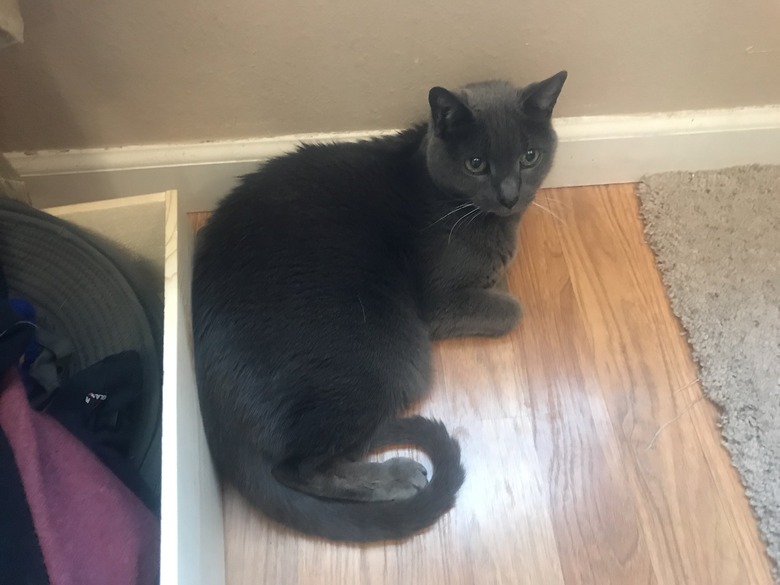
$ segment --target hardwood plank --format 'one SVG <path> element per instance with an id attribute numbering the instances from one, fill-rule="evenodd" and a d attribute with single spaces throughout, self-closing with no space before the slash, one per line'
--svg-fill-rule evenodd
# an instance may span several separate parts
<path id="1" fill-rule="evenodd" d="M 600 392 L 593 395 L 593 403 L 601 402 L 618 437 L 615 447 L 641 515 L 649 553 L 660 582 L 690 584 L 771 582 L 767 561 L 757 567 L 748 564 L 733 530 L 733 521 L 725 511 L 720 486 L 714 481 L 711 467 L 731 466 L 724 448 L 704 456 L 699 435 L 688 413 L 711 406 L 703 399 L 698 384 L 686 388 L 696 376 L 688 348 L 672 314 L 649 248 L 644 244 L 636 197 L 630 185 L 592 188 L 593 196 L 576 198 L 573 192 L 558 192 L 571 204 L 560 211 L 565 223 L 557 226 L 569 272 L 591 334 L 592 347 L 582 347 L 585 359 L 592 364 Z M 744 493 L 738 507 L 747 509 Z M 728 499 L 733 500 L 739 495 L 732 490 Z M 718 431 L 710 423 L 710 436 Z M 754 550 L 761 545 L 754 539 Z"/>
<path id="2" fill-rule="evenodd" d="M 305 538 L 268 523 L 228 487 L 224 494 L 227 582 L 232 583 L 377 583 L 660 584 L 772 584 L 770 566 L 738 476 L 720 442 L 716 410 L 702 396 L 687 343 L 671 310 L 651 254 L 644 241 L 633 185 L 548 190 L 521 223 L 519 256 L 510 271 L 510 287 L 521 297 L 526 315 L 517 331 L 502 340 L 454 340 L 437 344 L 434 357 L 435 378 L 430 397 L 417 410 L 442 419 L 461 441 L 468 476 L 455 510 L 432 529 L 400 545 L 360 547 L 335 545 Z M 193 216 L 196 228 L 205 223 L 208 213 Z"/>
<path id="3" fill-rule="evenodd" d="M 189 214 L 189 217 L 194 231 L 196 232 L 206 224 L 211 213 L 207 211 L 202 211 L 200 212 L 193 212 Z"/>
<path id="4" fill-rule="evenodd" d="M 523 327 L 513 337 L 523 357 L 518 365 L 528 373 L 532 395 L 531 409 L 536 422 L 535 443 L 550 489 L 554 528 L 566 584 L 615 583 L 652 584 L 657 582 L 648 554 L 637 511 L 624 471 L 611 448 L 615 441 L 611 427 L 604 423 L 605 416 L 593 407 L 591 395 L 598 391 L 590 361 L 582 359 L 581 345 L 588 346 L 592 335 L 584 319 L 566 263 L 556 224 L 559 220 L 548 214 L 540 216 L 532 214 L 521 228 L 519 258 L 511 273 L 510 285 L 525 303 L 526 313 Z"/>

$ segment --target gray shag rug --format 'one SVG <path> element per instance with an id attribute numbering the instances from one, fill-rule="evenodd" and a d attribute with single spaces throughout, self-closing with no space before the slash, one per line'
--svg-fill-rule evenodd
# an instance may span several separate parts
<path id="1" fill-rule="evenodd" d="M 675 312 L 683 323 L 700 370 L 700 380 L 707 396 L 722 408 L 722 429 L 724 442 L 741 477 L 776 568 L 780 562 L 780 166 L 748 166 L 717 171 L 660 173 L 644 177 L 638 191 L 648 240 L 655 254 Z"/>

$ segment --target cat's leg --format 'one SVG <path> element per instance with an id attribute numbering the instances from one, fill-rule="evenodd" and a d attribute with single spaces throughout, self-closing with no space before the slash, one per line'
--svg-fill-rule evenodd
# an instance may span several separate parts
<path id="1" fill-rule="evenodd" d="M 495 289 L 461 289 L 442 297 L 435 303 L 429 314 L 430 335 L 432 339 L 443 339 L 456 337 L 479 336 L 498 337 L 511 331 L 519 322 L 522 312 L 519 301 L 509 294 Z"/>
<path id="2" fill-rule="evenodd" d="M 299 491 L 323 498 L 356 501 L 388 501 L 410 498 L 427 485 L 428 481 L 426 468 L 410 458 L 398 457 L 382 462 L 350 461 L 343 460 L 315 471 L 289 470 L 283 466 L 277 469 L 277 479 Z"/>
<path id="3" fill-rule="evenodd" d="M 508 274 L 506 270 L 502 270 L 498 276 L 495 283 L 491 288 L 501 292 L 510 293 L 508 278 Z"/>

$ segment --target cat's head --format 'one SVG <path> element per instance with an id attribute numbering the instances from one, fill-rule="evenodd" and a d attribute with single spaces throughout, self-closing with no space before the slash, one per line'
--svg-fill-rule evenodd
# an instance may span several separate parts
<path id="1" fill-rule="evenodd" d="M 431 112 L 426 155 L 429 173 L 438 187 L 454 197 L 471 201 L 484 211 L 504 216 L 520 213 L 529 205 L 542 181 L 550 170 L 557 142 L 551 123 L 552 112 L 567 76 L 563 71 L 545 80 L 520 89 L 504 81 L 491 81 L 468 85 L 453 93 L 438 86 L 430 90 L 429 97 Z"/>

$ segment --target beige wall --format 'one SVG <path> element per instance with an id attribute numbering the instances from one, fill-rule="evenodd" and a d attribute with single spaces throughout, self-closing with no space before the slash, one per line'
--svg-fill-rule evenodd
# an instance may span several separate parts
<path id="1" fill-rule="evenodd" d="M 70 148 L 267 136 L 293 133 L 400 127 L 426 114 L 427 89 L 434 84 L 449 86 L 485 78 L 504 77 L 522 84 L 565 68 L 571 72 L 557 114 L 571 116 L 780 104 L 780 1 L 774 0 L 329 0 L 19 0 L 26 24 L 26 42 L 0 51 L 0 151 Z"/>

